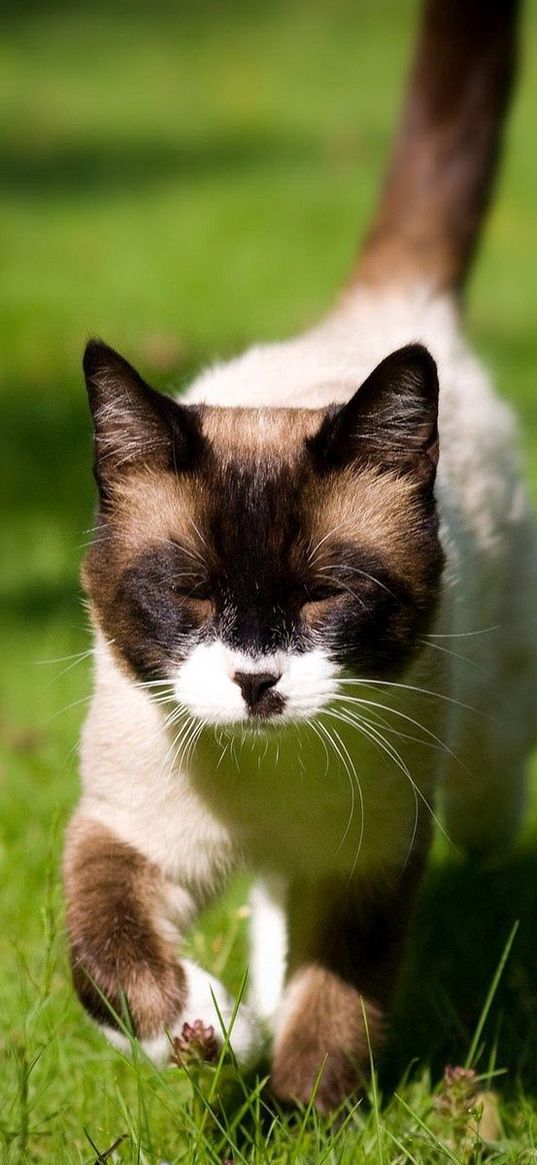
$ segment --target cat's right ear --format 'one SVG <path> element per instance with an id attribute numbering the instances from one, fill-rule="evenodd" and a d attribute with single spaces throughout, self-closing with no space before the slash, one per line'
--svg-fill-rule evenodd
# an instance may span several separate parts
<path id="1" fill-rule="evenodd" d="M 433 485 L 438 460 L 438 377 L 435 361 L 426 348 L 419 344 L 412 344 L 393 352 L 378 365 L 346 404 L 335 407 L 328 412 L 317 434 L 307 442 L 309 449 L 321 471 L 339 469 L 350 464 L 366 464 L 398 474 L 408 474 L 428 488 Z"/>
<path id="2" fill-rule="evenodd" d="M 95 475 L 101 496 L 105 500 L 113 491 L 114 485 L 135 467 L 146 465 L 175 472 L 187 468 L 200 451 L 203 441 L 195 408 L 180 405 L 171 398 L 155 391 L 121 355 L 101 341 L 93 339 L 89 342 L 84 353 L 83 366 L 94 425 L 95 441 Z"/>

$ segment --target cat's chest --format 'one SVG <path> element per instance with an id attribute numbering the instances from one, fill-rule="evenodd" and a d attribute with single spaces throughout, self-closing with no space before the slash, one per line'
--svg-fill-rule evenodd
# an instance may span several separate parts
<path id="1" fill-rule="evenodd" d="M 418 815 L 423 813 L 425 794 L 417 788 L 412 771 L 424 785 L 422 758 L 386 751 L 377 742 L 365 741 L 355 729 L 339 725 L 336 732 L 326 728 L 314 731 L 303 728 L 259 740 L 230 738 L 215 764 L 214 748 L 210 744 L 198 752 L 191 779 L 211 810 L 226 825 L 248 865 L 299 876 L 364 873 L 406 860 L 418 827 Z"/>

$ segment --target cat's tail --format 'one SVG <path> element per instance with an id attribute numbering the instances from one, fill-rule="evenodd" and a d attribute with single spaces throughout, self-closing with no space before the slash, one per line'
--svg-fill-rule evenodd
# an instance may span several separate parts
<path id="1" fill-rule="evenodd" d="M 351 286 L 426 281 L 433 290 L 460 291 L 465 281 L 489 200 L 499 157 L 503 124 L 511 93 L 516 61 L 518 0 L 425 0 L 422 24 L 403 109 L 378 207 L 351 279 Z"/>

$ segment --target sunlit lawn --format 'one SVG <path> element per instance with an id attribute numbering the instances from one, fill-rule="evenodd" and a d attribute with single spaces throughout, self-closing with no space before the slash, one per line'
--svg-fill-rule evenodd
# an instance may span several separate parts
<path id="1" fill-rule="evenodd" d="M 537 1113 L 537 902 L 537 824 L 535 810 L 513 861 L 499 871 L 470 870 L 439 846 L 421 902 L 376 1095 L 361 1103 L 332 1134 L 311 1116 L 287 1118 L 266 1110 L 255 1081 L 239 1082 L 228 1066 L 220 1079 L 189 1080 L 177 1070 L 160 1075 L 146 1066 L 124 1062 L 95 1035 L 71 994 L 64 952 L 58 866 L 63 826 L 77 795 L 76 738 L 89 690 L 89 636 L 78 589 L 78 565 L 93 522 L 90 431 L 79 367 L 84 340 L 95 332 L 120 348 L 160 387 L 181 386 L 201 363 L 237 350 L 252 339 L 290 334 L 327 306 L 347 268 L 380 177 L 412 32 L 416 5 L 395 0 L 254 2 L 111 3 L 8 6 L 0 52 L 0 115 L 3 119 L 0 353 L 4 489 L 1 571 L 2 627 L 0 822 L 0 1162 L 92 1162 L 123 1136 L 109 1162 L 205 1161 L 318 1162 L 471 1160 L 461 1123 L 435 1108 L 433 1095 L 447 1063 L 464 1064 L 493 975 L 515 921 L 521 922 L 475 1056 L 479 1072 L 506 1069 L 494 1079 L 502 1122 L 492 1121 L 498 1161 L 537 1161 L 532 1139 Z M 504 392 L 520 411 L 532 487 L 537 497 L 537 163 L 535 149 L 537 94 L 537 3 L 532 0 L 525 22 L 526 62 L 498 199 L 470 294 L 469 328 Z M 237 989 L 244 969 L 244 886 L 237 886 L 190 939 L 199 957 Z"/>

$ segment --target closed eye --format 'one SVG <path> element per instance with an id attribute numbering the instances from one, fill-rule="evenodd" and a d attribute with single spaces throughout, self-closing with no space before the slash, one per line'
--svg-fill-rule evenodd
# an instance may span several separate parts
<path id="1" fill-rule="evenodd" d="M 306 602 L 320 602 L 341 596 L 344 592 L 343 588 L 334 584 L 322 583 L 309 585 L 306 589 Z"/>
<path id="2" fill-rule="evenodd" d="M 173 593 L 181 597 L 195 599 L 203 601 L 212 599 L 212 592 L 208 582 L 192 580 L 191 584 L 185 584 L 176 582 L 172 583 L 171 588 Z"/>

